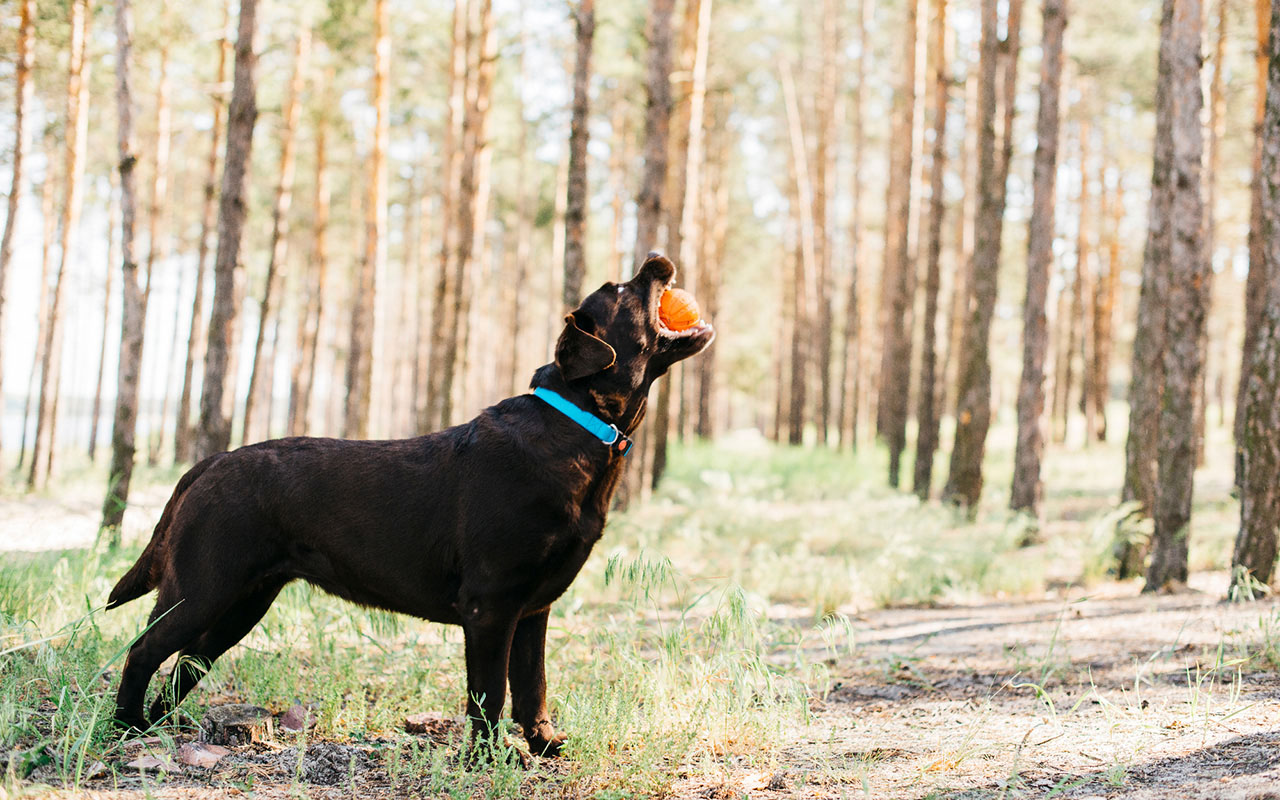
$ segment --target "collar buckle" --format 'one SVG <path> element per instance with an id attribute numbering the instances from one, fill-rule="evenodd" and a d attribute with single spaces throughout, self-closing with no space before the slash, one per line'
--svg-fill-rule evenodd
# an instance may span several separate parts
<path id="1" fill-rule="evenodd" d="M 606 443 L 609 447 L 620 455 L 625 457 L 630 451 L 634 443 L 632 439 L 621 432 L 616 425 L 610 425 L 615 434 L 613 441 Z"/>

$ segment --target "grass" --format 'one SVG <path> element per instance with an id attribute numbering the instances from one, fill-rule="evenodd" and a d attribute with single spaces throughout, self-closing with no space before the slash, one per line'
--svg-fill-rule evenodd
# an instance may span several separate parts
<path id="1" fill-rule="evenodd" d="M 409 791 L 452 797 L 582 796 L 612 798 L 660 795 L 693 773 L 715 778 L 730 763 L 770 772 L 784 747 L 807 725 L 842 665 L 861 658 L 849 618 L 875 607 L 945 604 L 987 598 L 1042 598 L 1055 587 L 1099 581 L 1115 523 L 1121 452 L 1117 445 L 1052 454 L 1045 476 L 1050 489 L 1039 545 L 1019 548 L 1027 524 L 1004 511 L 1011 458 L 1007 426 L 993 434 L 986 499 L 973 520 L 884 486 L 884 453 L 870 447 L 853 454 L 774 446 L 749 433 L 676 449 L 664 486 L 651 501 L 611 520 L 604 539 L 571 589 L 554 607 L 548 638 L 548 678 L 553 718 L 573 736 L 566 760 L 527 771 L 508 761 L 493 769 L 467 770 L 453 747 L 433 747 L 400 731 L 405 715 L 427 709 L 459 714 L 465 675 L 460 630 L 354 606 L 299 584 L 290 585 L 252 635 L 219 662 L 180 711 L 197 720 L 207 704 L 237 700 L 281 711 L 297 702 L 312 706 L 320 720 L 310 739 L 361 743 L 381 752 L 391 795 Z M 135 525 L 122 553 L 96 548 L 0 557 L 0 766 L 7 765 L 2 787 L 14 796 L 52 785 L 75 791 L 103 764 L 112 781 L 135 786 L 137 778 L 123 767 L 126 745 L 109 720 L 122 655 L 143 626 L 149 599 L 108 614 L 100 609 L 113 582 L 130 565 L 143 544 Z M 1255 629 L 1233 632 L 1217 667 L 1190 679 L 1194 715 L 1208 716 L 1203 686 L 1243 663 L 1280 664 L 1280 619 L 1273 614 Z M 1197 507 L 1191 562 L 1196 569 L 1221 568 L 1229 555 L 1233 504 L 1207 491 Z M 931 689 L 906 647 L 881 665 L 889 681 Z M 1038 687 L 1064 671 L 1061 652 L 1016 654 Z M 981 716 L 959 744 L 952 742 L 934 770 L 974 757 Z M 142 470 L 139 484 L 168 486 L 177 474 Z M 865 786 L 867 761 L 855 761 L 851 786 Z M 97 476 L 86 471 L 69 479 L 77 486 Z"/>

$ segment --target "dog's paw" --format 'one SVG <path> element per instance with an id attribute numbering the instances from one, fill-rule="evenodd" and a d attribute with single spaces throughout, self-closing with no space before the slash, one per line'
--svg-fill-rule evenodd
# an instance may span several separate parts
<path id="1" fill-rule="evenodd" d="M 556 733 L 549 737 L 538 735 L 531 736 L 526 739 L 531 754 L 544 757 L 558 757 L 562 754 L 562 750 L 567 741 L 567 737 L 563 734 Z"/>
<path id="2" fill-rule="evenodd" d="M 140 714 L 133 716 L 116 716 L 113 721 L 115 726 L 130 737 L 141 736 L 151 727 L 149 722 Z"/>

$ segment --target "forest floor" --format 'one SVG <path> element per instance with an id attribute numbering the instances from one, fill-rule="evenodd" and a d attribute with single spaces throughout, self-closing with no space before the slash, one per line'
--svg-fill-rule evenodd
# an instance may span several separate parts
<path id="1" fill-rule="evenodd" d="M 0 495 L 0 586 L 0 789 L 0 797 L 274 797 L 1079 798 L 1280 798 L 1280 602 L 1222 603 L 1234 510 L 1220 459 L 1199 475 L 1190 589 L 1174 595 L 1142 595 L 1140 582 L 1106 578 L 1106 553 L 1124 513 L 1115 507 L 1116 446 L 1050 455 L 1046 520 L 1032 547 L 1018 547 L 1027 525 L 1001 511 L 1002 452 L 998 437 L 987 503 L 974 521 L 883 487 L 881 453 L 849 456 L 779 448 L 743 437 L 678 451 L 667 486 L 649 502 L 612 520 L 601 549 L 553 613 L 548 652 L 552 714 L 574 740 L 563 760 L 532 759 L 514 750 L 494 766 L 468 767 L 460 757 L 461 637 L 446 628 L 352 606 L 301 586 L 290 586 L 258 629 L 218 664 L 182 709 L 191 720 L 226 702 L 260 703 L 278 716 L 301 703 L 319 720 L 310 732 L 290 733 L 279 724 L 265 741 L 234 748 L 210 769 L 181 763 L 181 746 L 201 736 L 194 725 L 161 729 L 148 739 L 122 739 L 107 723 L 121 654 L 149 610 L 145 601 L 105 615 L 98 607 L 109 586 L 131 561 L 177 474 L 144 472 L 137 515 L 126 521 L 126 552 L 111 554 L 92 543 L 92 471 L 47 495 Z M 405 717 L 428 711 L 427 733 L 405 733 Z"/>

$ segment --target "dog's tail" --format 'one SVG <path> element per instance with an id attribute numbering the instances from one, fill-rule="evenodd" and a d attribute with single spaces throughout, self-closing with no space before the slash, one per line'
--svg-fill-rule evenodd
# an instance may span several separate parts
<path id="1" fill-rule="evenodd" d="M 112 609 L 143 596 L 158 585 L 162 562 L 160 558 L 179 502 L 186 491 L 208 468 L 225 453 L 218 453 L 198 463 L 182 476 L 169 499 L 155 528 L 151 539 L 135 563 L 118 582 L 110 593 L 106 609 Z"/>

